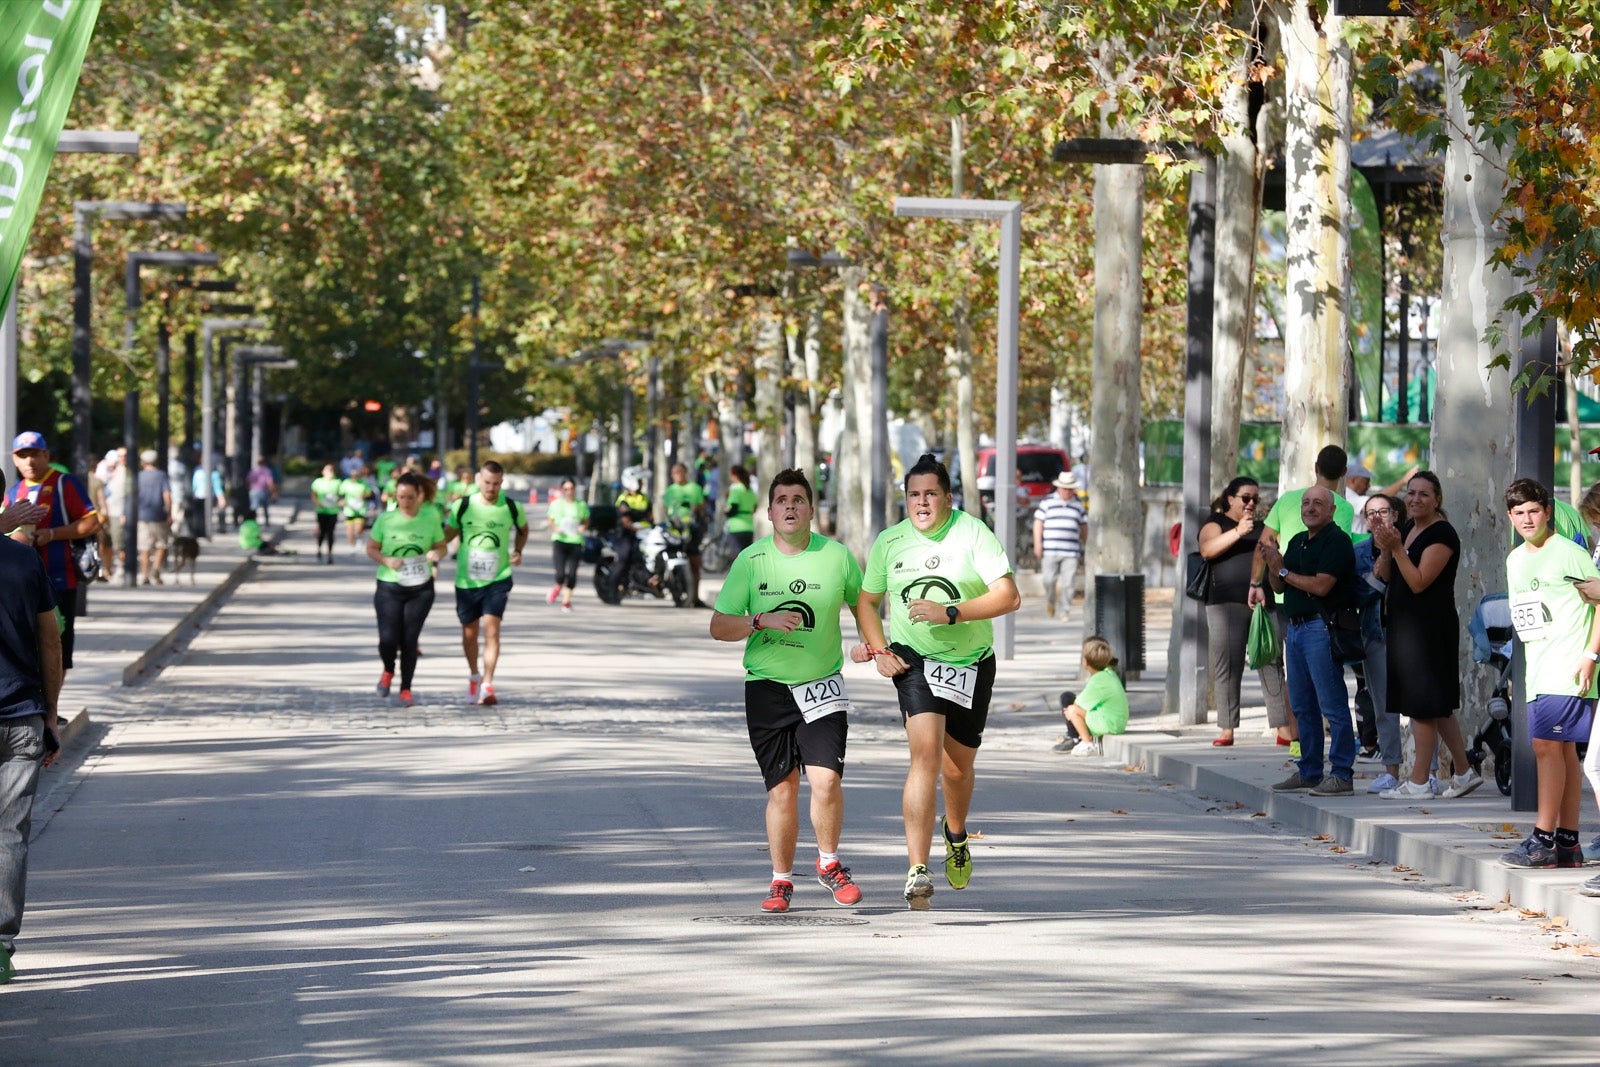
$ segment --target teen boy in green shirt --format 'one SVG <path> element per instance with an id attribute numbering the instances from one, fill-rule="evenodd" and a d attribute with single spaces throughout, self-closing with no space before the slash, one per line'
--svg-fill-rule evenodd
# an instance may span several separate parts
<path id="1" fill-rule="evenodd" d="M 1582 774 L 1575 747 L 1590 738 L 1596 695 L 1596 661 L 1600 659 L 1600 618 L 1576 585 L 1600 576 L 1585 550 L 1553 531 L 1550 492 L 1534 479 L 1517 479 L 1504 493 L 1509 519 L 1524 543 L 1511 551 L 1507 559 L 1508 590 L 1513 624 L 1527 651 L 1524 686 L 1529 731 L 1536 763 L 1538 807 L 1534 831 L 1516 848 L 1502 857 L 1509 866 L 1582 868 L 1585 859 L 1579 841 Z M 1599 878 L 1590 880 L 1600 896 Z"/>

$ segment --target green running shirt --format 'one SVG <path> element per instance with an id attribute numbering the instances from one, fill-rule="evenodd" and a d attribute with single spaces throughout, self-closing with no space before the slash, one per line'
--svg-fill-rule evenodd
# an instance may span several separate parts
<path id="1" fill-rule="evenodd" d="M 950 623 L 911 622 L 907 605 L 911 599 L 927 599 L 945 605 L 957 604 L 986 593 L 992 583 L 1013 573 L 998 539 L 980 519 L 957 510 L 940 529 L 927 536 L 919 532 L 908 518 L 879 534 L 870 551 L 861 588 L 871 594 L 889 593 L 890 639 L 907 644 L 922 656 L 955 666 L 968 666 L 984 658 L 993 646 L 993 626 L 990 620 Z"/>
<path id="2" fill-rule="evenodd" d="M 455 584 L 459 588 L 479 588 L 512 577 L 510 557 L 515 535 L 508 499 L 502 490 L 494 504 L 486 503 L 480 491 L 468 498 L 460 521 L 462 545 L 457 556 Z M 516 528 L 526 529 L 526 512 L 519 508 Z M 451 524 L 456 521 L 458 505 L 451 508 L 449 514 Z"/>
<path id="3" fill-rule="evenodd" d="M 311 483 L 311 494 L 314 500 L 316 514 L 339 514 L 341 498 L 341 479 L 334 477 L 319 477 Z"/>
<path id="4" fill-rule="evenodd" d="M 423 505 L 415 518 L 407 518 L 398 508 L 380 513 L 369 535 L 370 540 L 378 544 L 381 555 L 419 561 L 407 564 L 404 571 L 398 572 L 386 565 L 378 565 L 377 580 L 411 586 L 424 584 L 432 578 L 432 565 L 423 559 L 434 544 L 444 540 L 443 526 L 438 509 Z"/>
<path id="5" fill-rule="evenodd" d="M 725 531 L 732 533 L 753 533 L 755 509 L 758 505 L 758 499 L 753 490 L 735 482 L 729 489 L 727 497 L 729 513 L 725 523 Z"/>
<path id="6" fill-rule="evenodd" d="M 576 499 L 570 502 L 561 497 L 558 497 L 548 505 L 547 516 L 553 523 L 552 540 L 561 543 L 581 545 L 584 537 L 579 530 L 579 525 L 587 521 L 590 515 L 589 507 L 585 501 Z"/>
<path id="7" fill-rule="evenodd" d="M 840 614 L 843 605 L 855 606 L 861 587 L 861 571 L 853 555 L 841 544 L 813 532 L 805 551 L 792 556 L 781 552 L 770 535 L 744 549 L 732 564 L 714 606 L 723 615 L 746 616 L 792 610 L 800 613 L 805 621 L 791 633 L 765 629 L 752 633 L 747 640 L 744 661 L 747 680 L 769 680 L 788 685 L 798 685 L 828 677 L 842 669 L 843 659 Z"/>

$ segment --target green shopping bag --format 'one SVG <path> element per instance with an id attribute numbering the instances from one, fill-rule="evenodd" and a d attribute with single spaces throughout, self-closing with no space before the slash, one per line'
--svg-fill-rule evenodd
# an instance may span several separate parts
<path id="1" fill-rule="evenodd" d="M 1264 606 L 1258 605 L 1253 609 L 1247 637 L 1247 661 L 1250 668 L 1258 670 L 1275 662 L 1280 654 L 1281 646 L 1269 612 Z"/>

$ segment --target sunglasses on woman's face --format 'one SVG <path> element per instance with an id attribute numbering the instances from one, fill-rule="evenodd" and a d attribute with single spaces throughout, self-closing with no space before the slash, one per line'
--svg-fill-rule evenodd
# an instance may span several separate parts
<path id="1" fill-rule="evenodd" d="M 1260 499 L 1260 495 L 1242 494 L 1238 494 L 1236 498 L 1242 502 L 1251 503 L 1257 503 Z"/>

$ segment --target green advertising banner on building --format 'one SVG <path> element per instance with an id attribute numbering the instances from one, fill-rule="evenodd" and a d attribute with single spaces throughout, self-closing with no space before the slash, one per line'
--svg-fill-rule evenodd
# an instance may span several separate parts
<path id="1" fill-rule="evenodd" d="M 100 0 L 4 0 L 0 29 L 0 308 L 9 300 L 61 130 L 71 102 L 100 5 Z"/>
<path id="2" fill-rule="evenodd" d="M 1353 461 L 1358 461 L 1374 472 L 1374 486 L 1384 486 L 1398 479 L 1413 466 L 1429 466 L 1430 427 L 1425 424 L 1403 424 L 1361 423 L 1349 425 L 1347 449 Z M 1180 420 L 1157 420 L 1144 424 L 1144 480 L 1147 485 L 1182 485 L 1183 463 L 1183 426 Z M 1249 476 L 1266 486 L 1275 486 L 1279 478 L 1281 423 L 1242 423 L 1240 430 L 1238 474 Z M 1311 472 L 1307 470 L 1303 484 L 1309 484 Z M 1591 465 L 1600 477 L 1600 463 Z M 1221 486 L 1207 488 L 1209 492 L 1221 491 Z M 1596 430 L 1596 444 L 1600 444 L 1600 430 Z"/>

